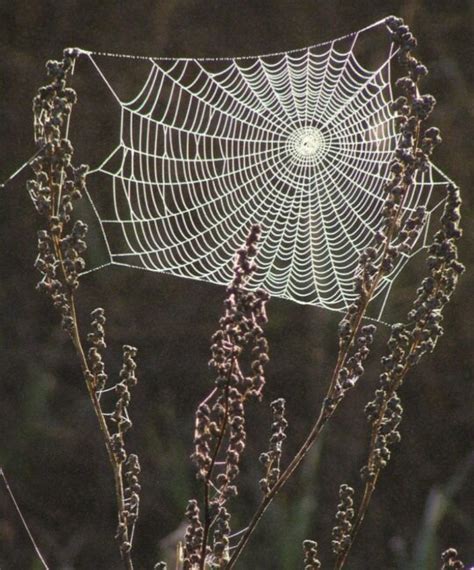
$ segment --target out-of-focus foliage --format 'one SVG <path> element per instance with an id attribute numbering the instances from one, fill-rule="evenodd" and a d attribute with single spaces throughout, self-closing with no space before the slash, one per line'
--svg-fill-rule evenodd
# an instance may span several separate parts
<path id="1" fill-rule="evenodd" d="M 280 51 L 316 43 L 357 29 L 391 13 L 404 17 L 420 40 L 419 54 L 432 71 L 424 86 L 439 100 L 432 122 L 441 128 L 444 142 L 435 153 L 435 161 L 463 188 L 465 237 L 461 244 L 461 259 L 469 266 L 446 316 L 446 332 L 433 356 L 425 360 L 409 379 L 401 393 L 406 411 L 402 427 L 402 441 L 378 488 L 349 565 L 354 570 L 371 568 L 428 570 L 436 566 L 440 551 L 454 545 L 467 563 L 474 563 L 474 489 L 471 485 L 474 435 L 472 265 L 472 159 L 474 152 L 472 91 L 474 75 L 474 4 L 470 1 L 416 1 L 268 0 L 210 1 L 174 0 L 131 2 L 90 1 L 28 2 L 20 0 L 0 6 L 1 47 L 0 74 L 1 175 L 4 179 L 33 152 L 31 99 L 44 80 L 44 61 L 60 56 L 64 47 L 76 45 L 88 49 L 149 55 L 228 56 Z M 120 567 L 113 538 L 115 510 L 111 477 L 76 359 L 48 303 L 35 290 L 36 276 L 34 269 L 37 220 L 26 192 L 23 173 L 0 194 L 1 281 L 0 359 L 1 373 L 0 424 L 0 461 L 42 551 L 52 568 L 96 568 L 114 570 Z M 135 424 L 128 445 L 140 455 L 143 471 L 142 513 L 136 536 L 137 567 L 148 567 L 174 545 L 173 532 L 181 526 L 186 500 L 198 490 L 190 461 L 194 405 L 208 392 L 210 377 L 207 368 L 209 341 L 221 310 L 222 288 L 161 275 L 113 268 L 84 279 L 78 296 L 84 315 L 95 306 L 105 306 L 109 319 L 109 344 L 117 357 L 108 366 L 119 370 L 121 345 L 127 342 L 139 347 L 139 382 L 131 408 Z M 318 447 L 269 512 L 241 562 L 242 569 L 294 569 L 302 566 L 301 540 L 309 538 L 320 541 L 322 558 L 327 558 L 339 484 L 344 481 L 356 482 L 367 439 L 363 407 L 373 388 L 377 371 L 375 366 L 342 406 Z M 301 441 L 317 409 L 333 363 L 338 315 L 273 299 L 269 305 L 271 356 L 266 394 L 269 401 L 280 396 L 287 398 L 289 429 L 288 453 Z M 88 66 L 78 63 L 73 84 L 80 98 L 71 136 L 76 143 L 77 162 L 92 162 L 102 157 L 116 120 L 106 111 L 111 102 Z M 40 566 L 5 492 L 0 485 L 0 568 L 30 570 Z M 254 433 L 243 468 L 242 490 L 235 517 L 243 526 L 259 496 L 257 456 L 266 447 L 271 413 L 260 412 L 249 420 L 249 433 Z M 415 291 L 417 267 L 393 288 L 392 311 L 400 320 Z M 119 79 L 126 90 L 133 83 L 133 71 Z M 387 331 L 379 331 L 379 349 Z"/>

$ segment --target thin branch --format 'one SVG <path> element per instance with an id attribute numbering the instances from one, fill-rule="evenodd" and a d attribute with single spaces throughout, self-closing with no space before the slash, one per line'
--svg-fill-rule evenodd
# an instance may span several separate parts
<path id="1" fill-rule="evenodd" d="M 221 428 L 219 434 L 211 459 L 211 462 L 207 473 L 204 480 L 204 525 L 200 564 L 200 570 L 204 570 L 205 568 L 207 546 L 209 531 L 211 525 L 210 514 L 210 487 L 212 480 L 213 473 L 216 463 L 218 455 L 221 449 L 225 434 L 228 426 L 229 410 L 229 384 L 231 375 L 233 372 L 235 362 L 235 358 L 234 356 L 227 376 L 224 395 L 225 399 L 225 410 Z"/>
<path id="2" fill-rule="evenodd" d="M 401 255 L 402 249 L 411 250 L 424 223 L 423 212 L 418 212 L 404 224 L 402 222 L 403 208 L 418 168 L 422 170 L 433 148 L 439 141 L 439 134 L 435 132 L 423 140 L 424 148 L 420 148 L 421 124 L 429 115 L 434 105 L 434 99 L 430 96 L 419 97 L 417 81 L 426 74 L 426 68 L 409 55 L 409 51 L 416 42 L 411 34 L 407 34 L 405 29 L 398 40 L 394 33 L 401 25 L 401 20 L 389 17 L 386 21 L 387 26 L 400 46 L 400 60 L 403 65 L 410 66 L 415 62 L 416 66 L 411 73 L 413 77 L 402 78 L 401 87 L 406 93 L 408 98 L 402 97 L 395 101 L 393 111 L 399 111 L 401 134 L 391 171 L 393 178 L 386 184 L 387 196 L 383 211 L 384 223 L 378 235 L 379 248 L 368 248 L 360 258 L 360 273 L 356 280 L 356 290 L 360 295 L 341 323 L 338 357 L 318 417 L 309 434 L 287 468 L 270 491 L 265 496 L 258 507 L 227 566 L 228 570 L 233 568 L 258 523 L 271 502 L 301 463 L 321 432 L 328 420 L 334 413 L 348 391 L 340 381 L 340 376 L 353 349 L 369 304 L 382 280 L 394 268 L 397 257 Z M 405 231 L 404 227 L 410 225 L 410 231 Z M 394 245 L 399 237 L 401 244 Z"/>
<path id="3" fill-rule="evenodd" d="M 118 515 L 118 537 L 122 560 L 126 570 L 133 570 L 131 555 L 130 525 L 135 522 L 138 511 L 138 499 L 132 508 L 125 509 L 125 493 L 133 491 L 124 485 L 123 462 L 126 458 L 122 442 L 122 429 L 119 421 L 118 433 L 111 434 L 100 403 L 100 390 L 103 386 L 96 371 L 101 361 L 100 348 L 105 347 L 103 326 L 97 321 L 92 322 L 98 340 L 91 343 L 95 346 L 90 349 L 97 359 L 89 364 L 81 337 L 74 292 L 79 285 L 79 274 L 85 263 L 81 255 L 86 248 L 85 237 L 88 228 L 82 221 L 76 221 L 70 229 L 71 214 L 74 200 L 79 199 L 85 189 L 85 177 L 89 168 L 83 165 L 76 169 L 70 164 L 74 149 L 66 136 L 72 109 L 77 99 L 74 91 L 66 86 L 66 80 L 74 66 L 77 50 L 66 50 L 62 61 L 49 61 L 46 66 L 51 80 L 50 84 L 40 88 L 33 101 L 35 140 L 38 147 L 38 154 L 31 164 L 36 177 L 28 182 L 28 189 L 38 213 L 46 219 L 45 228 L 38 233 L 38 255 L 35 265 L 43 276 L 37 287 L 48 294 L 62 318 L 62 327 L 68 334 L 77 353 L 89 396 L 97 418 L 113 473 Z M 124 347 L 124 365 L 132 363 L 135 350 L 131 347 Z M 130 454 L 130 469 L 139 472 L 138 459 Z M 120 396 L 115 410 L 121 420 L 124 406 Z M 128 376 L 126 368 L 124 373 L 131 385 L 137 380 L 133 375 Z M 106 320 L 99 308 L 101 314 L 102 324 Z M 128 390 L 128 386 L 123 385 L 123 391 Z"/>
<path id="4" fill-rule="evenodd" d="M 0 467 L 0 475 L 4 482 L 7 492 L 26 531 L 32 544 L 39 559 L 44 566 L 45 570 L 50 570 L 42 555 L 33 537 L 32 533 L 29 528 L 18 504 L 7 480 L 5 473 L 2 467 Z"/>

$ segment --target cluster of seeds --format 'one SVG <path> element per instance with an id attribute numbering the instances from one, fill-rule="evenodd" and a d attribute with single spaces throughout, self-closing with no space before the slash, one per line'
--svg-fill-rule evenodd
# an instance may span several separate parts
<path id="1" fill-rule="evenodd" d="M 356 298 L 350 306 L 340 334 L 340 341 L 343 347 L 352 341 L 357 331 L 360 316 L 364 311 L 382 277 L 392 272 L 401 256 L 409 254 L 418 238 L 425 222 L 425 211 L 423 207 L 418 207 L 414 213 L 408 216 L 403 216 L 403 208 L 407 194 L 415 182 L 417 174 L 426 170 L 429 164 L 429 158 L 433 150 L 441 141 L 439 130 L 433 127 L 424 130 L 424 123 L 434 109 L 435 101 L 431 95 L 419 95 L 419 81 L 428 74 L 427 68 L 411 53 L 418 43 L 402 19 L 392 16 L 384 21 L 398 50 L 398 61 L 407 74 L 397 80 L 396 85 L 403 93 L 391 105 L 400 134 L 394 158 L 390 166 L 390 178 L 385 185 L 386 198 L 382 210 L 382 224 L 375 236 L 375 244 L 361 253 L 355 283 Z"/>
<path id="2" fill-rule="evenodd" d="M 35 263 L 35 267 L 41 274 L 41 278 L 37 285 L 37 289 L 50 297 L 54 307 L 59 313 L 61 317 L 61 325 L 64 331 L 71 336 L 74 329 L 74 322 L 68 290 L 64 283 L 64 279 L 60 269 L 60 261 L 58 258 L 58 252 L 57 243 L 52 232 L 47 230 L 40 230 L 38 233 L 38 253 Z"/>
<path id="3" fill-rule="evenodd" d="M 38 232 L 38 256 L 34 265 L 41 272 L 41 278 L 38 284 L 39 289 L 49 295 L 61 316 L 63 329 L 72 336 L 74 326 L 70 295 L 78 286 L 78 275 L 85 267 L 83 255 L 86 249 L 85 237 L 87 232 L 87 225 L 80 221 L 76 221 L 71 228 L 69 225 L 74 201 L 81 197 L 85 187 L 85 179 L 88 167 L 83 165 L 76 169 L 71 164 L 73 148 L 69 140 L 64 134 L 68 118 L 76 101 L 76 96 L 73 89 L 66 87 L 66 80 L 73 67 L 77 54 L 76 50 L 66 50 L 62 62 L 49 61 L 46 66 L 51 82 L 39 90 L 33 101 L 34 125 L 35 141 L 38 149 L 37 156 L 31 163 L 35 175 L 34 179 L 28 181 L 27 188 L 38 213 L 46 219 L 46 227 Z"/>
<path id="4" fill-rule="evenodd" d="M 375 433 L 374 446 L 368 464 L 363 466 L 361 470 L 361 476 L 364 481 L 371 482 L 375 481 L 377 473 L 386 466 L 391 457 L 390 446 L 401 441 L 401 436 L 398 430 L 399 424 L 401 423 L 403 411 L 398 394 L 396 392 L 390 393 L 387 388 L 377 388 L 374 400 L 366 406 L 366 415 L 373 424 L 375 428 Z"/>
<path id="5" fill-rule="evenodd" d="M 91 312 L 92 319 L 91 326 L 91 331 L 87 337 L 88 342 L 92 345 L 89 349 L 88 354 L 88 359 L 93 376 L 91 380 L 91 384 L 98 394 L 104 389 L 107 382 L 108 377 L 105 371 L 105 365 L 103 361 L 103 352 L 106 348 L 105 337 L 105 323 L 106 321 L 104 309 L 98 308 Z"/>
<path id="6" fill-rule="evenodd" d="M 304 570 L 319 570 L 321 567 L 321 563 L 317 557 L 317 549 L 318 545 L 317 542 L 310 540 L 306 540 L 303 542 L 304 562 Z"/>
<path id="7" fill-rule="evenodd" d="M 338 509 L 336 513 L 336 524 L 332 531 L 332 539 L 331 544 L 333 553 L 337 555 L 344 551 L 348 546 L 351 540 L 352 522 L 354 516 L 353 501 L 354 489 L 346 484 L 341 484 L 339 491 L 339 497 L 340 501 L 338 505 Z"/>
<path id="8" fill-rule="evenodd" d="M 100 398 L 101 391 L 105 388 L 108 378 L 105 368 L 105 364 L 103 358 L 103 351 L 105 348 L 105 331 L 103 327 L 105 320 L 103 309 L 95 309 L 91 315 L 93 319 L 91 327 L 93 331 L 87 336 L 91 346 L 88 351 L 88 359 L 89 367 L 87 371 L 87 381 L 94 391 Z"/>
<path id="9" fill-rule="evenodd" d="M 259 226 L 253 226 L 244 246 L 238 250 L 234 266 L 233 279 L 226 291 L 224 316 L 220 319 L 218 331 L 213 335 L 210 365 L 216 372 L 215 388 L 206 400 L 199 405 L 196 413 L 193 460 L 197 468 L 197 476 L 211 489 L 206 510 L 206 531 L 212 522 L 214 529 L 213 549 L 210 554 L 217 564 L 228 556 L 229 515 L 225 507 L 226 501 L 237 494 L 237 488 L 234 482 L 240 471 L 240 459 L 246 443 L 245 416 L 244 405 L 249 398 L 261 399 L 265 382 L 264 367 L 268 360 L 268 344 L 265 338 L 263 328 L 267 321 L 266 306 L 269 296 L 264 290 L 247 291 L 256 267 L 254 259 L 257 253 L 257 244 L 260 233 Z M 185 558 L 189 560 L 195 546 L 185 544 Z"/>
<path id="10" fill-rule="evenodd" d="M 72 289 L 76 289 L 79 285 L 78 274 L 85 268 L 85 264 L 84 260 L 81 256 L 87 247 L 85 239 L 87 232 L 87 225 L 78 219 L 74 224 L 71 232 L 63 237 L 60 241 L 62 256 L 62 265 L 64 269 L 64 276 L 66 284 Z"/>
<path id="11" fill-rule="evenodd" d="M 38 288 L 50 296 L 54 306 L 61 315 L 63 329 L 70 335 L 79 357 L 91 399 L 103 433 L 114 473 L 115 487 L 118 506 L 118 525 L 116 537 L 124 560 L 131 568 L 131 530 L 138 517 L 140 485 L 138 479 L 140 468 L 137 456 L 132 454 L 127 456 L 124 445 L 124 434 L 132 426 L 128 413 L 130 401 L 130 389 L 136 384 L 135 365 L 136 349 L 127 345 L 123 349 L 123 363 L 119 381 L 114 388 L 117 399 L 113 414 L 104 413 L 101 398 L 107 382 L 103 353 L 106 347 L 105 338 L 105 316 L 103 308 L 96 308 L 91 315 L 92 319 L 91 330 L 87 337 L 90 347 L 85 355 L 77 321 L 74 294 L 79 285 L 79 276 L 86 266 L 83 257 L 86 247 L 87 226 L 81 220 L 71 221 L 74 202 L 83 196 L 88 168 L 84 164 L 75 169 L 71 162 L 74 150 L 67 136 L 67 127 L 72 108 L 76 101 L 75 91 L 66 86 L 66 81 L 74 66 L 79 51 L 71 49 L 65 51 L 63 61 L 49 61 L 46 66 L 51 82 L 40 88 L 33 101 L 34 123 L 34 133 L 38 156 L 31 162 L 36 179 L 29 180 L 27 188 L 38 213 L 46 219 L 45 228 L 38 233 L 38 254 L 35 265 L 42 275 Z"/>
<path id="12" fill-rule="evenodd" d="M 353 332 L 354 331 L 349 318 L 342 320 L 339 326 L 339 337 L 341 346 L 346 346 L 347 354 L 343 365 L 339 369 L 336 383 L 332 392 L 324 401 L 324 411 L 327 416 L 331 415 L 337 405 L 343 398 L 346 393 L 355 386 L 357 382 L 364 372 L 364 368 L 363 364 L 370 352 L 370 348 L 374 340 L 374 335 L 376 331 L 376 327 L 372 324 L 361 327 L 355 343 L 352 342 Z"/>
<path id="13" fill-rule="evenodd" d="M 92 319 L 91 330 L 86 339 L 91 344 L 87 355 L 89 368 L 86 372 L 86 378 L 95 395 L 97 404 L 104 418 L 108 418 L 110 427 L 108 434 L 110 449 L 113 455 L 114 468 L 119 474 L 123 471 L 122 490 L 123 499 L 119 507 L 119 520 L 116 535 L 121 551 L 125 553 L 131 551 L 130 530 L 138 518 L 140 485 L 138 479 L 140 468 L 138 457 L 134 454 L 127 455 L 124 442 L 124 435 L 132 426 L 128 411 L 131 399 L 130 389 L 137 384 L 136 369 L 136 348 L 127 345 L 123 347 L 122 367 L 120 373 L 120 380 L 114 387 L 114 391 L 117 397 L 113 414 L 104 413 L 102 395 L 108 379 L 103 358 L 103 352 L 106 348 L 105 337 L 105 327 L 106 319 L 104 309 L 98 308 L 91 312 Z"/>
<path id="14" fill-rule="evenodd" d="M 204 530 L 200 517 L 200 510 L 197 501 L 193 499 L 188 502 L 185 515 L 189 522 L 186 531 L 184 542 L 184 549 L 183 570 L 192 570 L 196 568 L 201 559 L 201 552 Z"/>
<path id="15" fill-rule="evenodd" d="M 463 570 L 465 567 L 463 563 L 458 556 L 458 552 L 454 548 L 450 548 L 443 552 L 441 557 L 442 565 L 441 570 Z"/>
<path id="16" fill-rule="evenodd" d="M 215 528 L 213 534 L 213 542 L 212 551 L 214 562 L 218 567 L 222 567 L 222 564 L 229 559 L 229 537 L 231 532 L 230 521 L 230 514 L 224 505 L 218 508 L 218 512 L 216 518 Z"/>
<path id="17" fill-rule="evenodd" d="M 415 181 L 417 173 L 426 171 L 429 165 L 429 158 L 433 150 L 442 140 L 436 127 L 425 128 L 424 123 L 431 113 L 436 103 L 434 97 L 428 94 L 420 94 L 419 83 L 428 73 L 427 69 L 411 52 L 417 45 L 417 41 L 402 19 L 393 16 L 386 19 L 386 23 L 394 43 L 398 49 L 398 60 L 406 75 L 397 79 L 396 86 L 404 93 L 392 103 L 391 109 L 396 115 L 396 121 L 401 134 L 394 160 L 390 166 L 392 178 L 387 185 L 387 198 L 384 205 L 385 226 L 379 236 L 379 242 L 383 244 L 389 242 L 390 255 L 383 273 L 389 273 L 393 268 L 399 256 L 410 252 L 425 222 L 425 212 L 423 207 L 418 208 L 413 215 L 402 223 L 401 210 L 407 193 Z"/>
<path id="18" fill-rule="evenodd" d="M 408 323 L 412 329 L 411 333 L 418 341 L 414 354 L 417 363 L 422 355 L 433 350 L 437 340 L 444 332 L 440 324 L 442 317 L 442 311 L 454 292 L 459 276 L 464 272 L 464 267 L 458 260 L 457 240 L 461 237 L 462 231 L 459 225 L 461 217 L 460 212 L 461 201 L 459 189 L 452 184 L 448 184 L 446 201 L 444 210 L 441 220 L 441 229 L 435 234 L 433 243 L 429 249 L 429 256 L 427 260 L 429 275 L 423 280 L 412 309 L 408 316 Z"/>
<path id="19" fill-rule="evenodd" d="M 402 409 L 397 392 L 410 368 L 418 364 L 424 355 L 433 351 L 439 338 L 443 334 L 442 319 L 442 310 L 449 300 L 464 269 L 463 265 L 458 261 L 457 242 L 462 233 L 459 226 L 461 201 L 458 188 L 449 183 L 444 212 L 441 218 L 441 229 L 435 234 L 427 262 L 429 273 L 417 291 L 417 296 L 409 313 L 407 323 L 394 325 L 388 344 L 389 353 L 380 360 L 383 368 L 374 398 L 366 407 L 366 415 L 373 428 L 374 434 L 374 449 L 368 464 L 362 468 L 362 475 L 365 480 L 373 480 L 377 472 L 386 465 L 390 457 L 389 446 L 400 441 L 398 426 L 401 420 Z"/>
<path id="20" fill-rule="evenodd" d="M 126 460 L 127 456 L 124 446 L 124 434 L 132 427 L 132 423 L 129 417 L 128 410 L 131 399 L 130 389 L 137 384 L 137 379 L 135 374 L 136 364 L 135 360 L 137 349 L 124 344 L 123 349 L 123 361 L 122 368 L 120 372 L 120 381 L 115 386 L 115 392 L 118 398 L 115 405 L 115 409 L 112 415 L 112 420 L 116 426 L 116 431 L 111 437 L 113 445 L 113 449 L 117 462 L 122 463 Z"/>
<path id="21" fill-rule="evenodd" d="M 286 438 L 286 431 L 288 423 L 285 417 L 285 400 L 281 398 L 271 402 L 272 414 L 272 420 L 270 442 L 268 451 L 260 455 L 259 459 L 265 469 L 265 475 L 260 481 L 260 486 L 265 496 L 274 487 L 280 476 L 280 465 L 283 443 Z"/>
<path id="22" fill-rule="evenodd" d="M 119 513 L 119 523 L 117 528 L 116 539 L 118 540 L 120 548 L 122 552 L 130 552 L 132 546 L 130 540 L 131 535 L 130 530 L 138 519 L 139 511 L 141 486 L 139 482 L 139 475 L 141 470 L 139 462 L 138 456 L 134 454 L 129 454 L 124 463 L 124 507 Z"/>
<path id="23" fill-rule="evenodd" d="M 140 485 L 138 483 L 138 476 L 140 469 L 137 456 L 133 454 L 127 455 L 124 442 L 124 434 L 133 426 L 128 411 L 131 399 L 130 389 L 137 384 L 137 379 L 135 374 L 136 364 L 135 360 L 137 349 L 126 344 L 123 348 L 123 362 L 120 374 L 120 381 L 115 386 L 115 392 L 118 398 L 111 419 L 115 426 L 115 432 L 110 435 L 112 451 L 115 458 L 115 463 L 120 467 L 123 463 L 125 467 L 123 489 L 124 500 L 123 504 L 119 509 L 119 521 L 116 535 L 121 552 L 129 552 L 131 548 L 130 532 L 138 517 Z"/>

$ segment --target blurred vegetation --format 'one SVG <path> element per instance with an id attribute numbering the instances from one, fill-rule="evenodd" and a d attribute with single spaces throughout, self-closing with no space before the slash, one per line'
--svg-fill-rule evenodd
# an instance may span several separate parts
<path id="1" fill-rule="evenodd" d="M 60 56 L 64 47 L 76 46 L 97 50 L 150 55 L 191 56 L 230 56 L 278 51 L 313 44 L 358 29 L 392 12 L 405 18 L 419 39 L 419 55 L 432 71 L 424 86 L 439 100 L 432 122 L 441 128 L 444 142 L 435 154 L 435 162 L 464 190 L 464 237 L 460 256 L 469 268 L 446 315 L 446 333 L 435 353 L 412 374 L 402 392 L 406 414 L 402 426 L 402 441 L 379 486 L 348 567 L 355 569 L 429 570 L 437 567 L 441 549 L 456 546 L 468 566 L 474 563 L 474 503 L 473 468 L 474 433 L 472 259 L 472 194 L 474 42 L 474 2 L 467 0 L 354 1 L 330 0 L 220 0 L 143 0 L 139 3 L 81 0 L 24 2 L 1 3 L 0 118 L 2 145 L 0 172 L 4 179 L 33 153 L 31 99 L 44 78 L 44 61 Z M 120 568 L 114 540 L 115 511 L 110 472 L 75 356 L 47 301 L 35 292 L 36 275 L 34 269 L 37 221 L 25 189 L 25 172 L 1 193 L 0 365 L 1 369 L 0 427 L 0 462 L 45 558 L 54 569 Z M 131 343 L 139 347 L 139 381 L 132 407 L 134 426 L 128 445 L 140 455 L 143 469 L 142 513 L 134 544 L 138 568 L 150 568 L 174 541 L 169 537 L 182 523 L 186 500 L 198 491 L 190 461 L 194 406 L 207 392 L 211 379 L 207 370 L 210 337 L 220 315 L 223 288 L 161 275 L 112 268 L 83 280 L 79 297 L 84 315 L 96 306 L 104 306 L 109 319 L 108 340 L 117 357 L 109 369 L 119 370 L 121 344 Z M 356 483 L 367 437 L 363 407 L 375 385 L 375 367 L 339 410 L 319 446 L 267 514 L 239 567 L 253 569 L 290 569 L 302 567 L 301 541 L 305 538 L 319 540 L 323 559 L 327 557 L 340 482 Z M 269 339 L 272 347 L 266 397 L 286 397 L 289 423 L 288 454 L 301 441 L 317 409 L 332 366 L 339 315 L 274 299 L 270 304 Z M 96 161 L 115 124 L 104 110 L 104 97 L 85 66 L 78 68 L 74 79 L 86 128 L 74 131 L 78 162 Z M 4 489 L 0 485 L 0 568 L 31 570 L 41 567 Z M 234 525 L 244 524 L 259 496 L 257 455 L 266 445 L 271 414 L 257 407 L 249 425 L 250 440 Z M 393 290 L 392 311 L 399 319 L 414 293 L 416 268 Z M 388 332 L 380 330 L 379 349 Z"/>

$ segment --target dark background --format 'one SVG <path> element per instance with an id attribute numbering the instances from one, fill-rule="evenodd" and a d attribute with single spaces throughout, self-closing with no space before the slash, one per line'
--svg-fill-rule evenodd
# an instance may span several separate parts
<path id="1" fill-rule="evenodd" d="M 229 56 L 280 51 L 317 43 L 353 31 L 391 13 L 403 16 L 419 39 L 419 55 L 431 70 L 424 86 L 439 101 L 432 122 L 442 129 L 444 144 L 436 151 L 435 162 L 462 187 L 465 202 L 461 258 L 472 268 L 472 163 L 473 149 L 474 1 L 437 1 L 234 0 L 176 0 L 129 2 L 65 1 L 5 2 L 0 3 L 0 134 L 1 138 L 0 177 L 4 180 L 33 153 L 31 99 L 45 79 L 44 61 L 60 57 L 64 47 L 76 45 L 87 49 L 159 56 Z M 37 276 L 33 268 L 38 220 L 25 190 L 26 169 L 0 194 L 0 371 L 0 461 L 32 532 L 52 569 L 118 569 L 120 565 L 114 541 L 115 512 L 111 476 L 76 358 L 48 302 L 35 291 Z M 190 461 L 194 408 L 210 389 L 212 379 L 207 369 L 209 339 L 220 315 L 223 288 L 151 273 L 110 268 L 84 279 L 78 296 L 83 320 L 94 306 L 104 306 L 108 315 L 109 372 L 118 371 L 122 343 L 139 347 L 139 384 L 133 395 L 134 428 L 128 439 L 128 449 L 138 452 L 142 465 L 142 509 L 135 542 L 137 568 L 151 568 L 158 558 L 168 556 L 176 537 L 170 536 L 182 523 L 186 500 L 198 493 Z M 442 548 L 457 546 L 467 565 L 474 564 L 474 491 L 473 344 L 472 273 L 468 269 L 446 314 L 446 333 L 435 352 L 412 373 L 401 394 L 405 408 L 401 442 L 381 481 L 347 568 L 421 570 L 435 568 Z M 328 549 L 340 482 L 358 485 L 357 472 L 363 461 L 368 436 L 362 409 L 373 390 L 377 372 L 376 361 L 355 392 L 351 394 L 298 474 L 272 506 L 239 567 L 250 569 L 285 569 L 302 568 L 301 543 L 304 538 L 319 540 L 325 567 L 330 567 Z M 286 450 L 288 458 L 311 425 L 334 363 L 338 314 L 274 299 L 270 302 L 268 334 L 272 348 L 265 402 L 280 396 L 287 398 L 290 437 Z M 75 125 L 78 161 L 95 161 L 103 136 L 116 127 L 99 101 L 99 82 L 80 61 L 74 78 L 84 125 Z M 240 500 L 235 501 L 235 529 L 243 526 L 259 497 L 257 454 L 265 447 L 269 429 L 268 406 L 253 406 L 249 415 L 249 449 L 244 462 Z M 0 480 L 0 569 L 29 570 L 41 567 Z M 414 295 L 416 267 L 394 288 L 394 307 L 405 307 Z M 380 328 L 377 350 L 382 352 L 388 330 Z"/>

